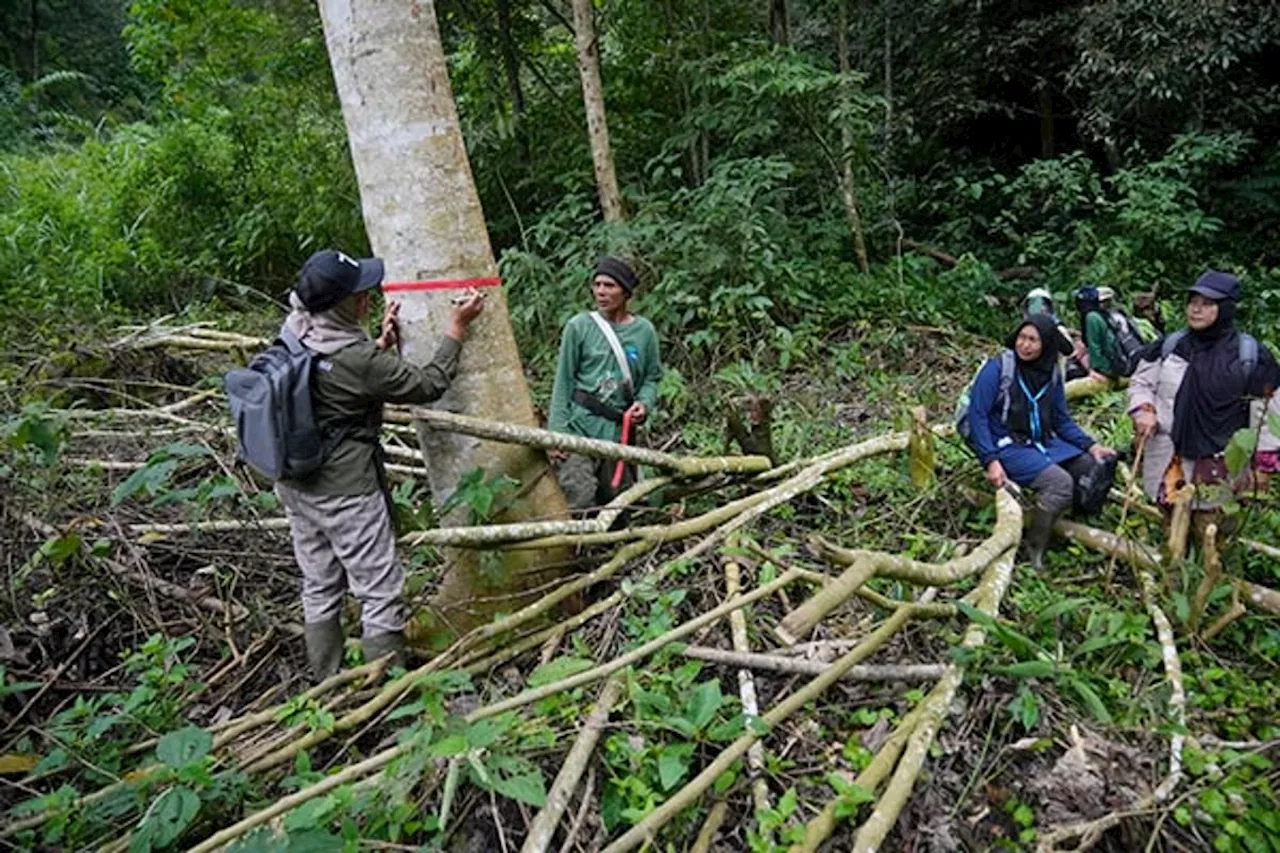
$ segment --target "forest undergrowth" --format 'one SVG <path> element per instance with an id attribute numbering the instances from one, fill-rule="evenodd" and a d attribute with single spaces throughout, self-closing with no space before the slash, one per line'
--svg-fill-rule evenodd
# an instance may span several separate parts
<path id="1" fill-rule="evenodd" d="M 747 850 L 845 849 L 852 838 L 902 850 L 1064 849 L 1095 844 L 1102 850 L 1280 850 L 1277 784 L 1280 622 L 1252 611 L 1218 627 L 1236 588 L 1224 580 L 1212 589 L 1204 616 L 1193 618 L 1202 557 L 1159 569 L 1151 579 L 1173 626 L 1185 684 L 1185 724 L 1179 724 L 1138 565 L 1095 551 L 1088 536 L 1057 542 L 1040 576 L 1012 558 L 1021 512 L 1008 495 L 993 502 L 977 465 L 945 430 L 911 430 L 911 408 L 924 405 L 930 424 L 945 424 L 954 398 L 992 342 L 952 329 L 851 324 L 821 339 L 821 360 L 723 363 L 716 372 L 672 371 L 648 444 L 691 458 L 727 453 L 723 412 L 762 392 L 773 400 L 773 444 L 779 461 L 809 460 L 758 475 L 709 475 L 631 507 L 629 529 L 674 531 L 652 539 L 579 545 L 565 576 L 543 593 L 577 600 L 574 608 L 545 607 L 524 623 L 516 601 L 497 627 L 395 673 L 349 649 L 347 676 L 312 689 L 305 674 L 295 566 L 271 489 L 235 462 L 217 377 L 271 324 L 169 321 L 163 327 L 102 330 L 89 359 L 88 335 L 12 359 L 6 369 L 2 494 L 4 602 L 0 629 L 3 843 L 19 849 L 239 849 L 625 850 L 652 834 L 656 849 Z M 393 423 L 385 433 L 402 533 L 436 526 L 412 436 Z M 1119 391 L 1105 391 L 1076 403 L 1084 427 L 1119 448 L 1131 439 Z M 1160 530 L 1131 496 L 1086 523 L 1159 548 Z M 447 547 L 405 546 L 410 598 L 421 607 L 450 558 Z M 1277 559 L 1238 545 L 1223 550 L 1224 577 L 1280 586 Z M 832 547 L 854 548 L 875 567 L 859 594 L 815 605 L 848 575 Z M 477 477 L 463 496 L 475 523 L 491 522 L 512 486 Z M 1280 516 L 1266 495 L 1247 511 L 1244 538 L 1276 543 Z M 566 786 L 556 780 L 581 730 L 599 738 Z M 1167 797 L 1158 795 L 1180 737 L 1182 769 Z M 1101 819 L 1095 838 L 1078 824 Z"/>

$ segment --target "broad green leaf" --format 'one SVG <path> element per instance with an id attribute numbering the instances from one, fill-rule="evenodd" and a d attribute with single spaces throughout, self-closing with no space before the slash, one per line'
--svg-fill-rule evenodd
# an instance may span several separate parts
<path id="1" fill-rule="evenodd" d="M 658 758 L 659 778 L 664 791 L 669 791 L 684 778 L 689 766 L 689 750 L 679 745 L 664 748 Z"/>
<path id="2" fill-rule="evenodd" d="M 1248 465 L 1256 447 L 1256 435 L 1254 431 L 1246 428 L 1237 431 L 1231 438 L 1225 450 L 1225 459 L 1228 469 L 1232 476 L 1240 474 Z"/>
<path id="3" fill-rule="evenodd" d="M 685 715 L 693 725 L 696 730 L 702 730 L 714 717 L 722 705 L 724 700 L 718 680 L 711 680 L 700 684 L 694 688 L 687 705 Z"/>
<path id="4" fill-rule="evenodd" d="M 153 495 L 168 481 L 176 469 L 179 462 L 171 459 L 162 462 L 150 463 L 134 472 L 114 489 L 110 498 L 110 506 L 115 507 L 125 500 L 143 491 Z"/>
<path id="5" fill-rule="evenodd" d="M 286 814 L 283 821 L 285 829 L 291 832 L 310 829 L 322 825 L 327 819 L 337 804 L 336 798 L 331 794 L 304 803 Z"/>
<path id="6" fill-rule="evenodd" d="M 195 792 L 185 787 L 173 787 L 164 792 L 151 808 L 139 828 L 149 839 L 152 849 L 167 847 L 179 838 L 199 811 L 200 801 Z"/>
<path id="7" fill-rule="evenodd" d="M 505 714 L 500 716 L 479 721 L 468 727 L 465 734 L 468 745 L 474 748 L 486 748 L 501 737 L 511 726 L 515 719 L 514 714 Z"/>
<path id="8" fill-rule="evenodd" d="M 589 669 L 595 664 L 588 659 L 565 656 L 555 659 L 535 669 L 528 678 L 528 686 L 533 687 L 538 687 L 558 681 Z"/>
<path id="9" fill-rule="evenodd" d="M 463 733 L 453 733 L 432 744 L 428 749 L 428 754 L 434 757 L 450 757 L 459 755 L 467 751 L 467 739 Z"/>
<path id="10" fill-rule="evenodd" d="M 536 808 L 540 808 L 545 805 L 546 799 L 545 783 L 541 771 L 536 768 L 531 768 L 528 772 L 505 777 L 492 773 L 492 786 L 494 791 L 505 796 Z"/>
<path id="11" fill-rule="evenodd" d="M 197 727 L 191 726 L 169 733 L 160 738 L 156 748 L 157 758 L 166 765 L 176 769 L 204 757 L 212 747 L 213 737 L 209 732 Z"/>

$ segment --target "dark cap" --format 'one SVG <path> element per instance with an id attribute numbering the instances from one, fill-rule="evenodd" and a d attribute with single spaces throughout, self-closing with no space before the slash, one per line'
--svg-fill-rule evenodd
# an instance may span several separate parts
<path id="1" fill-rule="evenodd" d="M 1238 301 L 1241 294 L 1241 282 L 1234 276 L 1220 271 L 1210 270 L 1199 277 L 1194 285 L 1189 288 L 1190 292 L 1196 293 L 1215 301 L 1225 300 Z"/>
<path id="2" fill-rule="evenodd" d="M 594 275 L 603 275 L 613 279 L 626 290 L 629 295 L 633 292 L 638 283 L 638 278 L 630 266 L 622 260 L 609 256 L 605 256 L 598 259 Z"/>
<path id="3" fill-rule="evenodd" d="M 294 288 L 299 298 L 309 311 L 318 312 L 331 308 L 348 296 L 381 286 L 385 271 L 383 260 L 376 258 L 355 259 L 337 250 L 327 249 L 313 254 L 303 265 Z"/>

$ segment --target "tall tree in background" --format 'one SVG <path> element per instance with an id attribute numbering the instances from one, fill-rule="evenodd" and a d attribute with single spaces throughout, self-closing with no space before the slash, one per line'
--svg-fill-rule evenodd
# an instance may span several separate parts
<path id="1" fill-rule="evenodd" d="M 606 221 L 618 221 L 624 219 L 624 210 L 618 185 L 608 130 L 600 70 L 598 41 L 594 24 L 592 0 L 572 0 L 574 31 L 578 66 L 581 79 L 595 177 L 600 204 Z"/>
<path id="2" fill-rule="evenodd" d="M 841 165 L 840 180 L 842 201 L 850 228 L 856 257 L 860 270 L 865 273 L 869 271 L 869 263 L 858 202 L 853 168 L 854 138 L 853 130 L 846 115 L 841 123 Z M 846 113 L 850 109 L 849 78 L 851 71 L 848 38 L 848 24 L 847 0 L 837 0 L 837 25 L 836 29 L 838 66 L 841 77 L 841 106 Z"/>
<path id="3" fill-rule="evenodd" d="M 497 271 L 464 145 L 432 0 L 414 3 L 319 0 L 327 45 L 345 120 L 372 250 L 386 260 L 388 281 L 462 281 L 496 277 Z M 473 326 L 453 386 L 438 406 L 471 415 L 535 426 L 535 414 L 516 348 L 502 288 L 489 288 L 487 310 Z M 545 476 L 546 457 L 518 445 L 499 444 L 420 428 L 419 435 L 437 505 L 453 493 L 464 475 L 478 467 L 529 485 L 526 493 L 501 519 L 507 521 L 567 517 L 567 508 L 554 477 Z M 455 552 L 430 611 L 410 631 L 410 641 L 420 641 L 424 627 L 433 640 L 468 628 L 487 617 L 475 611 L 477 599 L 513 592 L 535 583 L 543 566 L 560 557 L 553 553 L 509 551 L 498 565 L 481 566 L 476 552 Z M 428 361 L 443 333 L 455 289 L 399 292 L 404 357 L 419 364 Z M 509 598 L 500 602 L 505 610 L 515 603 Z"/>

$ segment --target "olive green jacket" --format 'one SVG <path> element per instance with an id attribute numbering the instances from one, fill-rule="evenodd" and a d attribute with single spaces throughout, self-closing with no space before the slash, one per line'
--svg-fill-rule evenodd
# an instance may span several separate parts
<path id="1" fill-rule="evenodd" d="M 327 436 L 342 434 L 342 438 L 320 467 L 305 478 L 286 481 L 293 488 L 311 494 L 336 495 L 363 495 L 379 491 L 383 480 L 378 442 L 384 403 L 420 404 L 436 400 L 444 394 L 456 373 L 461 343 L 445 336 L 430 363 L 420 368 L 404 360 L 391 350 L 381 350 L 370 340 L 353 343 L 330 355 L 317 357 L 312 373 L 312 399 L 316 421 Z"/>

